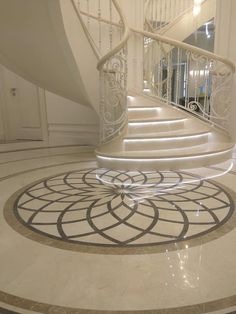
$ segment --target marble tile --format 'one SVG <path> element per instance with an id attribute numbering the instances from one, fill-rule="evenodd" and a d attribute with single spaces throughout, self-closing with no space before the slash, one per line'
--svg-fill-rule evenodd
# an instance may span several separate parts
<path id="1" fill-rule="evenodd" d="M 96 187 L 92 191 L 78 182 L 88 171 L 96 166 L 93 155 L 46 156 L 44 151 L 44 158 L 37 160 L 35 152 L 17 152 L 15 156 L 11 155 L 9 167 L 0 166 L 0 188 L 1 192 L 0 203 L 0 308 L 5 308 L 22 314 L 39 313 L 87 314 L 118 313 L 165 314 L 206 313 L 225 314 L 235 311 L 236 301 L 236 271 L 235 267 L 236 251 L 236 222 L 234 209 L 236 186 L 236 169 L 235 165 L 228 173 L 221 174 L 228 167 L 227 163 L 216 165 L 217 169 L 205 168 L 185 171 L 184 182 L 180 186 L 178 173 L 166 173 L 166 178 L 160 187 L 153 187 L 160 179 L 158 173 L 149 172 L 148 187 L 142 188 L 142 174 L 131 173 L 136 178 L 133 188 L 130 179 L 131 174 L 121 173 L 115 181 L 116 187 L 111 182 L 117 171 L 104 174 L 101 169 L 88 175 L 88 182 Z M 38 232 L 20 224 L 10 206 L 3 212 L 4 204 L 17 190 L 24 194 L 26 185 L 45 180 L 48 176 L 57 177 L 48 181 L 54 190 L 47 200 L 47 205 L 34 221 L 45 225 L 38 225 Z M 43 184 L 37 183 L 42 189 L 33 192 L 33 198 L 25 205 L 33 212 L 46 204 L 44 200 L 38 199 L 48 191 Z M 179 235 L 187 218 L 191 222 L 185 235 L 190 238 L 187 242 L 177 238 L 171 244 L 166 244 L 166 239 L 153 232 Z M 212 221 L 212 216 L 203 211 L 205 207 L 213 211 L 222 223 L 213 231 L 201 223 Z M 66 189 L 66 203 L 61 203 L 58 198 L 64 190 L 64 173 L 71 173 L 70 182 L 73 187 Z M 58 222 L 58 212 L 62 213 L 68 205 L 71 209 L 62 214 L 62 229 L 69 238 L 60 238 L 57 225 L 48 224 Z M 215 177 L 199 187 L 197 176 Z M 25 222 L 30 217 L 26 210 L 20 209 L 21 217 Z M 204 194 L 208 197 L 201 204 L 195 201 Z M 29 196 L 23 194 L 20 204 L 29 201 Z M 90 217 L 90 225 L 87 221 L 67 223 Z M 102 232 L 94 233 L 93 223 Z M 70 237 L 80 235 L 72 244 Z M 214 190 L 219 190 L 218 199 L 214 197 Z M 227 202 L 230 206 L 224 205 L 220 210 L 216 208 Z M 232 216 L 227 217 L 231 205 Z M 120 199 L 111 200 L 117 194 Z M 196 236 L 202 232 L 206 233 L 201 237 Z M 114 210 L 112 214 L 109 210 L 111 205 Z M 81 235 L 89 232 L 93 233 L 86 236 Z M 82 188 L 84 192 L 77 198 Z M 106 189 L 100 188 L 106 183 Z M 92 213 L 88 217 L 88 208 Z M 18 191 L 13 198 L 19 196 Z M 156 224 L 149 226 L 155 220 Z M 15 160 L 20 157 L 20 162 Z"/>

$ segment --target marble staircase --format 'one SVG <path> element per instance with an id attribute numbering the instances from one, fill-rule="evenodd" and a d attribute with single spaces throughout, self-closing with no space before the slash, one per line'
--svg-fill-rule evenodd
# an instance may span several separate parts
<path id="1" fill-rule="evenodd" d="M 231 157 L 234 144 L 227 134 L 209 123 L 203 121 L 191 114 L 185 111 L 166 104 L 148 96 L 140 95 L 130 95 L 128 98 L 128 122 L 126 127 L 117 139 L 99 147 L 96 152 L 98 162 L 100 167 L 104 167 L 125 170 L 151 170 L 155 169 L 162 170 L 173 170 L 183 168 L 188 168 L 206 166 L 225 161 Z"/>

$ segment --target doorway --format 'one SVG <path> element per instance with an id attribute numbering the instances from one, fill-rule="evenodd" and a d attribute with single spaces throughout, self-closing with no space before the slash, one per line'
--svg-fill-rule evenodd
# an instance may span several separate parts
<path id="1" fill-rule="evenodd" d="M 1 126 L 0 131 L 1 136 L 0 140 L 5 143 L 21 141 L 42 141 L 44 136 L 45 116 L 43 113 L 45 110 L 45 103 L 44 90 L 41 89 L 10 71 L 4 67 L 0 66 L 0 119 Z"/>

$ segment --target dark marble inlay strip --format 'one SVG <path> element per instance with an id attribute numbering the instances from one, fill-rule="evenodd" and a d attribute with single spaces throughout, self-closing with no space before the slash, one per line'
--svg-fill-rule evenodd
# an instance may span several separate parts
<path id="1" fill-rule="evenodd" d="M 198 314 L 209 313 L 214 311 L 226 309 L 232 307 L 236 305 L 236 296 L 232 296 L 208 302 L 179 307 L 171 308 L 158 309 L 148 310 L 130 310 L 125 311 L 107 310 L 83 309 L 53 305 L 52 304 L 42 303 L 19 297 L 0 291 L 0 301 L 7 304 L 23 309 L 34 311 L 39 313 L 48 314 Z M 10 314 L 15 314 L 14 312 Z"/>
<path id="2" fill-rule="evenodd" d="M 0 291 L 0 301 L 7 304 L 17 307 L 21 309 L 31 310 L 39 313 L 50 314 L 118 314 L 139 314 L 137 313 L 144 314 L 196 314 L 209 313 L 215 311 L 230 308 L 236 305 L 236 295 L 204 303 L 181 307 L 166 309 L 147 310 L 127 311 L 107 311 L 95 310 L 79 309 L 67 307 L 62 307 L 38 302 L 22 298 Z M 208 235 L 206 235 L 199 241 L 194 245 L 199 245 L 215 239 L 230 231 L 235 227 L 236 223 L 236 218 L 234 214 L 228 223 L 217 230 L 218 236 L 213 232 Z M 178 243 L 178 249 L 184 248 L 185 242 L 181 243 Z M 3 314 L 7 313 L 16 314 L 20 314 L 15 312 L 3 312 Z M 196 239 L 193 239 L 190 246 L 194 246 L 193 242 L 194 243 Z M 118 254 L 128 254 L 123 252 L 119 252 Z M 234 314 L 235 311 L 232 312 L 227 314 Z M 117 255 L 117 251 L 112 253 Z M 29 171 L 39 170 L 38 169 L 34 169 Z M 226 186 L 222 187 L 227 190 Z M 236 198 L 234 197 L 234 203 L 236 200 Z M 88 252 L 88 250 L 84 250 L 84 252 Z M 28 237 L 32 239 L 31 235 Z M 44 244 L 53 245 L 48 243 Z M 167 246 L 170 251 L 170 247 Z M 149 253 L 153 253 L 153 251 Z"/>
<path id="3" fill-rule="evenodd" d="M 182 236 L 175 239 L 164 239 L 163 242 L 142 244 L 133 244 L 129 245 L 129 241 L 118 242 L 119 239 L 108 238 L 115 243 L 112 245 L 106 245 L 98 243 L 91 243 L 86 241 L 82 242 L 78 240 L 74 240 L 73 236 L 62 236 L 61 238 L 55 235 L 37 230 L 37 224 L 32 223 L 31 225 L 25 223 L 17 213 L 16 202 L 26 190 L 36 186 L 46 180 L 50 182 L 54 180 L 55 176 L 39 180 L 16 192 L 7 202 L 4 211 L 4 216 L 9 225 L 19 233 L 30 239 L 44 244 L 62 249 L 71 250 L 79 252 L 83 252 L 99 254 L 141 254 L 156 253 L 184 249 L 187 245 L 190 247 L 200 245 L 218 238 L 235 228 L 236 224 L 236 212 L 234 209 L 234 205 L 236 202 L 236 194 L 229 189 L 213 181 L 207 180 L 208 184 L 212 184 L 227 195 L 229 202 L 229 212 L 225 218 L 218 223 L 212 223 L 207 230 L 191 236 L 187 237 Z M 92 234 L 96 233 L 103 237 L 103 232 L 114 227 L 124 224 L 130 227 L 135 227 L 134 229 L 143 234 L 147 233 L 154 234 L 152 230 L 147 229 L 144 233 L 142 228 L 137 227 L 130 225 L 127 218 L 117 219 L 117 222 L 111 226 L 102 228 L 98 228 L 91 222 L 90 224 L 93 230 Z M 130 213 L 127 217 L 132 217 L 134 210 L 130 208 Z M 81 236 L 86 236 L 86 234 L 79 234 L 74 236 L 77 238 Z M 91 168 L 89 169 L 83 169 L 81 175 L 88 170 L 91 172 Z M 96 199 L 90 206 L 95 207 L 97 201 Z M 56 177 L 65 176 L 65 173 L 56 175 Z M 73 178 L 75 174 L 80 172 L 70 172 Z M 61 231 L 61 235 L 65 234 L 59 225 Z M 93 219 L 97 216 L 90 216 L 88 217 Z M 113 216 L 116 217 L 115 207 Z M 195 224 L 190 222 L 189 225 Z M 69 177 L 67 173 L 65 177 Z M 150 207 L 155 207 L 155 204 Z M 200 226 L 203 223 L 199 222 Z M 31 212 L 34 214 L 38 212 Z M 63 178 L 60 179 L 64 182 Z M 174 204 L 171 200 L 170 203 Z"/>

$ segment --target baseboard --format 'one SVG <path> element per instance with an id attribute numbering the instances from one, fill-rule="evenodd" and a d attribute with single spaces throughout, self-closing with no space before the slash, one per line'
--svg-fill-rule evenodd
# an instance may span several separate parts
<path id="1" fill-rule="evenodd" d="M 84 125 L 78 124 L 65 124 L 57 123 L 55 124 L 49 124 L 48 128 L 49 136 L 49 142 L 57 144 L 55 143 L 61 144 L 66 143 L 82 145 L 94 145 L 98 144 L 99 136 L 99 126 L 96 124 L 89 124 Z"/>

